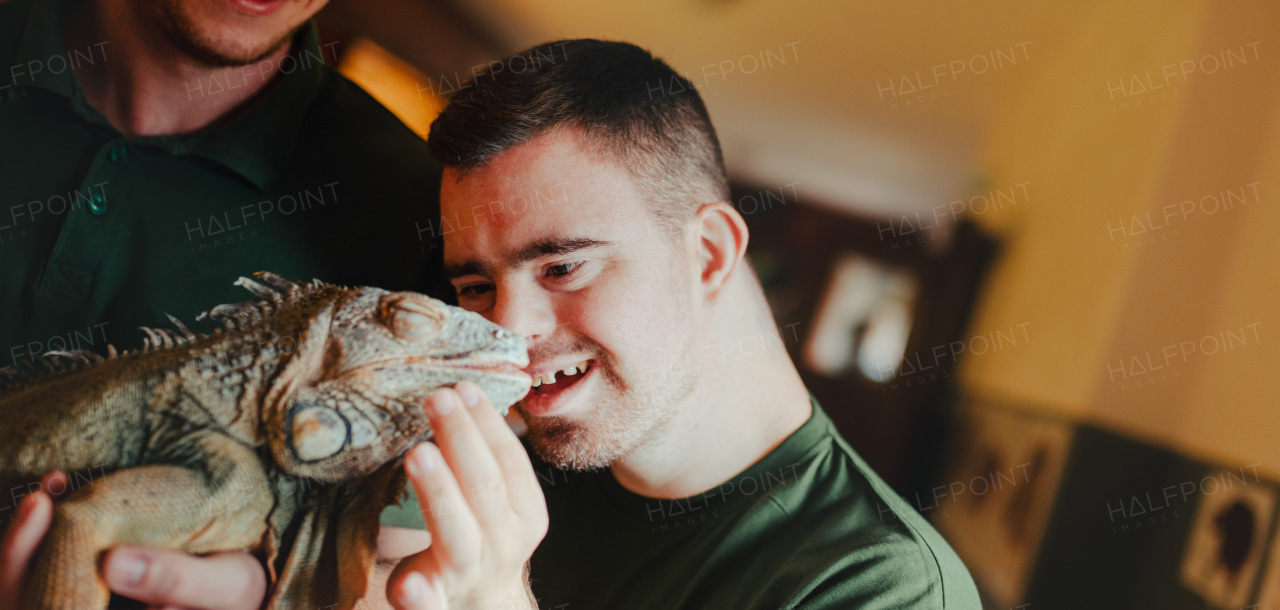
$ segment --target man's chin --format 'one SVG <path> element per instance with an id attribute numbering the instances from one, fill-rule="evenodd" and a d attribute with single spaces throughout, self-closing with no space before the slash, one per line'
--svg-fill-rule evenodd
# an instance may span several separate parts
<path id="1" fill-rule="evenodd" d="M 533 449 L 541 459 L 562 470 L 579 471 L 599 469 L 607 467 L 623 455 L 624 448 L 621 444 L 589 426 L 565 417 L 551 416 L 530 418 L 522 412 L 528 426 L 528 438 Z"/>
<path id="2" fill-rule="evenodd" d="M 210 67 L 232 67 L 250 65 L 269 57 L 291 42 L 293 34 L 306 23 L 305 19 L 298 18 L 299 23 L 292 27 L 276 18 L 273 22 L 256 21 L 246 23 L 244 19 L 222 3 L 207 5 L 184 4 L 181 0 L 132 0 L 131 7 L 150 35 L 163 38 L 182 55 L 197 63 Z"/>
<path id="3" fill-rule="evenodd" d="M 588 377 L 568 389 L 569 393 L 577 389 L 576 395 L 562 397 L 572 400 L 565 404 L 545 409 L 542 415 L 530 414 L 523 400 L 514 407 L 523 416 L 528 427 L 528 438 L 535 452 L 545 461 L 563 470 L 589 470 L 606 468 L 640 448 L 664 432 L 674 419 L 675 403 L 668 397 L 658 393 L 624 389 L 624 384 L 603 374 L 594 380 Z M 599 372 L 604 373 L 609 369 L 600 367 Z"/>
<path id="4" fill-rule="evenodd" d="M 291 44 L 294 33 L 290 33 L 272 44 L 264 46 L 252 47 L 229 41 L 215 43 L 198 39 L 185 39 L 178 44 L 188 56 L 204 65 L 217 68 L 226 67 L 239 67 L 253 65 L 270 58 L 282 48 Z"/>

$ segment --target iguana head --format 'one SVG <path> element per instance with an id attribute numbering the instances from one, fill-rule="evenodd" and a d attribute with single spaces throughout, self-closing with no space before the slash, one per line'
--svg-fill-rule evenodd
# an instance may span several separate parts
<path id="1" fill-rule="evenodd" d="M 303 317 L 297 349 L 268 391 L 263 412 L 267 435 L 277 463 L 289 473 L 325 480 L 342 480 L 370 473 L 389 460 L 398 457 L 414 443 L 430 437 L 430 429 L 422 406 L 433 391 L 467 380 L 480 386 L 494 406 L 504 412 L 527 393 L 532 379 L 520 369 L 529 364 L 523 339 L 471 312 L 416 293 L 388 291 L 370 287 L 347 288 L 318 283 L 292 284 L 268 273 L 257 276 L 286 293 L 282 296 L 244 277 L 240 283 L 256 293 L 284 302 L 275 315 Z"/>

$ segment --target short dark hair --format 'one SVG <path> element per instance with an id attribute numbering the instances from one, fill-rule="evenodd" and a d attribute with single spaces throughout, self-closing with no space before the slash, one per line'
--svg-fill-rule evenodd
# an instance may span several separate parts
<path id="1" fill-rule="evenodd" d="M 477 75 L 452 98 L 430 127 L 428 146 L 430 155 L 442 164 L 464 173 L 484 166 L 501 153 L 559 127 L 581 128 L 590 144 L 630 173 L 633 182 L 665 230 L 676 231 L 695 209 L 695 203 L 729 200 L 729 187 L 720 145 L 703 101 L 690 82 L 657 57 L 632 44 L 590 39 L 548 42 L 494 63 Z"/>

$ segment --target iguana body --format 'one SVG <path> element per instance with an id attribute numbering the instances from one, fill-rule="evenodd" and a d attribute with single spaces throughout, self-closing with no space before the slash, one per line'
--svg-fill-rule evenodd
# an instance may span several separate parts
<path id="1" fill-rule="evenodd" d="M 50 470 L 105 473 L 55 505 L 54 522 L 38 553 L 24 589 L 24 608 L 77 609 L 104 607 L 109 595 L 97 571 L 103 550 L 119 544 L 165 547 L 196 553 L 235 549 L 260 550 L 271 572 L 270 608 L 348 608 L 362 596 L 374 562 L 379 512 L 405 488 L 400 459 L 413 444 L 431 435 L 421 404 L 433 390 L 468 379 L 480 384 L 495 406 L 504 410 L 528 390 L 530 378 L 518 369 L 528 364 L 523 340 L 476 315 L 417 294 L 309 283 L 297 285 L 265 272 L 257 275 L 278 291 L 242 277 L 238 282 L 261 299 L 217 308 L 206 316 L 224 327 L 206 335 L 192 333 L 175 320 L 181 332 L 147 329 L 147 348 L 105 358 L 77 351 L 49 360 L 71 368 L 22 382 L 0 395 L 0 485 L 21 491 Z"/>

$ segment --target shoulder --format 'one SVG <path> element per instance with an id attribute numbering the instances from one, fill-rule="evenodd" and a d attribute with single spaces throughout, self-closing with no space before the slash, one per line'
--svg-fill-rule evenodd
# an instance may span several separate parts
<path id="1" fill-rule="evenodd" d="M 897 495 L 839 436 L 834 434 L 806 468 L 816 477 L 806 497 L 783 509 L 792 520 L 819 534 L 811 535 L 796 555 L 818 557 L 805 585 L 794 599 L 796 608 L 811 610 L 823 608 L 917 608 L 976 609 L 981 607 L 971 576 L 951 547 L 928 522 Z"/>
<path id="2" fill-rule="evenodd" d="M 353 194 L 349 204 L 358 207 L 376 208 L 385 222 L 392 218 L 412 224 L 412 220 L 424 221 L 438 216 L 438 197 L 442 168 L 430 158 L 425 141 L 366 92 L 330 66 L 323 66 L 317 90 L 300 124 L 294 145 L 293 174 L 308 180 L 323 178 L 325 183 L 335 181 L 344 194 Z"/>
<path id="3" fill-rule="evenodd" d="M 323 82 L 309 110 L 302 133 L 303 143 L 318 140 L 325 144 L 324 148 L 336 155 L 369 161 L 376 159 L 379 172 L 415 171 L 420 174 L 425 168 L 439 173 L 438 165 L 430 159 L 425 139 L 411 130 L 391 112 L 364 90 L 331 67 L 326 66 Z"/>
<path id="4" fill-rule="evenodd" d="M 367 283 L 393 289 L 412 288 L 442 299 L 451 298 L 452 293 L 439 270 L 439 196 L 442 168 L 430 158 L 425 141 L 365 91 L 330 67 L 325 65 L 320 85 L 301 123 L 290 162 L 295 182 L 313 190 L 321 185 L 332 190 L 343 205 L 328 210 L 329 215 L 314 214 L 311 237 L 322 242 L 346 245 L 344 256 L 359 277 L 348 283 Z M 412 267 L 419 270 L 411 274 L 426 279 L 406 281 L 403 270 Z"/>
<path id="5" fill-rule="evenodd" d="M 796 597 L 793 608 L 808 610 L 855 607 L 862 608 L 913 608 L 978 610 L 980 606 L 976 591 L 968 574 L 961 566 L 959 571 L 918 538 L 902 532 L 891 532 L 879 538 L 858 540 L 857 544 L 845 546 L 836 557 L 829 557 L 821 573 L 811 578 Z"/>

